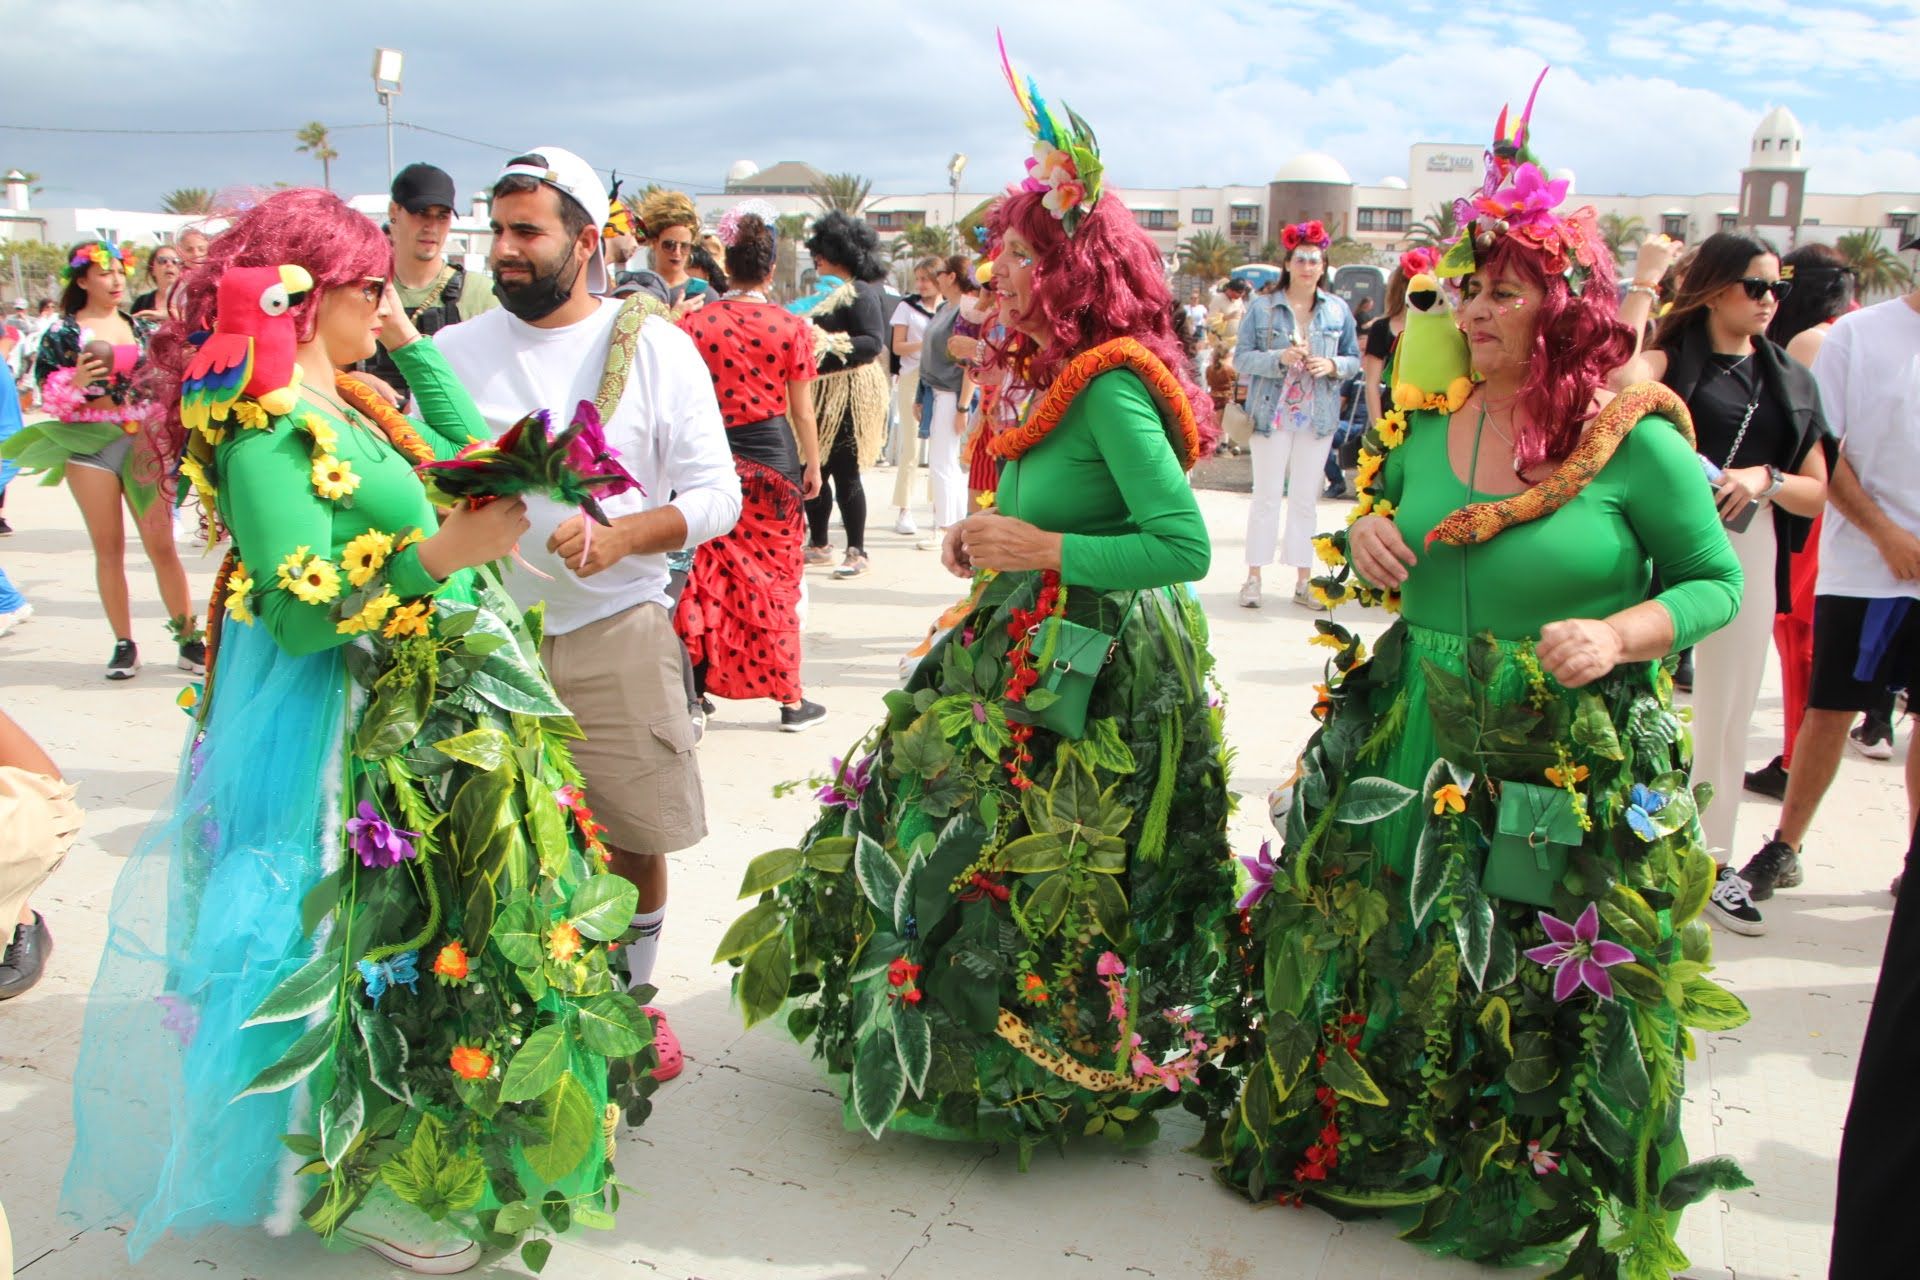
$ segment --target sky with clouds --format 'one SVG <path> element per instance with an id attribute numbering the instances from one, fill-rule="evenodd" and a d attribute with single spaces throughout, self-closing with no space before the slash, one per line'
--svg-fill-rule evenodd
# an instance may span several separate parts
<path id="1" fill-rule="evenodd" d="M 1585 192 L 1651 194 L 1735 191 L 1753 127 L 1769 104 L 1787 104 L 1805 125 L 1813 191 L 1920 190 L 1920 1 L 1720 0 L 1673 4 L 1476 0 L 1467 14 L 1459 3 L 1219 0 L 987 0 L 961 5 L 842 0 L 801 4 L 738 0 L 707 6 L 543 0 L 0 0 L 0 125 L 66 129 L 253 130 L 247 133 L 55 133 L 0 127 L 0 164 L 41 174 L 40 205 L 153 208 L 167 189 L 319 181 L 320 164 L 294 151 L 293 129 L 316 118 L 335 127 L 334 187 L 352 193 L 385 188 L 385 139 L 369 73 L 374 45 L 406 52 L 405 84 L 395 118 L 471 141 L 397 129 L 397 163 L 426 159 L 448 169 L 464 192 L 485 186 L 507 155 L 539 144 L 569 146 L 600 168 L 698 189 L 717 189 L 730 162 L 795 159 L 872 178 L 876 194 L 944 189 L 948 156 L 967 153 L 966 190 L 989 190 L 1018 174 L 1026 143 L 998 70 L 992 31 L 1002 25 L 1017 63 L 1098 129 L 1111 183 L 1122 186 L 1258 184 L 1300 150 L 1330 151 L 1363 184 L 1405 172 L 1412 142 L 1484 142 L 1501 101 L 1522 98 L 1542 63 L 1554 64 L 1535 114 L 1536 146 L 1550 166 L 1572 168 Z"/>

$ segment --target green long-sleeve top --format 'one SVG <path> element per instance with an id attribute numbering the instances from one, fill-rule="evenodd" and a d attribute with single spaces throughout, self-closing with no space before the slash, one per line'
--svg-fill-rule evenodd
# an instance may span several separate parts
<path id="1" fill-rule="evenodd" d="M 216 452 L 219 512 L 233 534 L 240 560 L 259 589 L 258 621 L 289 654 L 309 654 L 348 643 L 354 636 L 339 631 L 328 601 L 308 603 L 276 584 L 276 568 L 300 547 L 327 559 L 339 572 L 338 593 L 354 591 L 341 560 L 350 542 L 371 530 L 390 536 L 396 544 L 412 531 L 431 536 L 438 521 L 410 459 L 392 446 L 377 426 L 356 416 L 344 421 L 332 405 L 305 394 L 294 411 L 260 430 L 234 426 Z M 473 401 L 432 343 L 418 340 L 392 353 L 420 406 L 422 437 L 441 459 L 490 434 Z M 300 424 L 310 414 L 331 427 L 338 442 L 333 456 L 350 465 L 360 482 L 347 500 L 322 497 L 315 484 L 314 439 Z M 403 600 L 430 595 L 445 587 L 420 565 L 416 546 L 394 551 L 384 562 L 389 589 Z"/>
<path id="2" fill-rule="evenodd" d="M 997 492 L 998 510 L 1048 531 L 1063 533 L 1061 576 L 1063 583 L 1110 589 L 1143 589 L 1185 583 L 1204 577 L 1210 564 L 1211 542 L 1192 490 L 1178 462 L 1156 403 L 1139 377 L 1128 369 L 1113 369 L 1092 379 L 1045 437 L 1003 469 Z"/>
<path id="3" fill-rule="evenodd" d="M 1446 414 L 1410 413 L 1406 440 L 1387 457 L 1384 488 L 1401 535 L 1419 557 L 1402 588 L 1402 612 L 1408 623 L 1455 635 L 1488 632 L 1504 640 L 1536 639 L 1545 623 L 1575 618 L 1603 618 L 1647 599 L 1655 569 L 1663 587 L 1655 598 L 1672 618 L 1676 650 L 1690 646 L 1732 620 L 1741 600 L 1743 573 L 1717 516 L 1712 495 L 1693 450 L 1669 420 L 1650 415 L 1631 429 L 1595 478 L 1565 506 L 1544 518 L 1511 527 L 1487 542 L 1471 547 L 1424 543 L 1430 530 L 1463 505 L 1496 497 L 1472 489 L 1459 477 L 1448 455 Z"/>

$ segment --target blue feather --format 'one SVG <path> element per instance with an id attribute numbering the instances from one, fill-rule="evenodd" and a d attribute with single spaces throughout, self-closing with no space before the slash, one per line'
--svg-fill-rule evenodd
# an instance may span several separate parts
<path id="1" fill-rule="evenodd" d="M 1063 148 L 1051 111 L 1039 91 L 1036 83 L 1030 75 L 1027 81 L 1029 95 L 1032 101 L 1037 123 L 1037 138 L 1056 148 Z"/>

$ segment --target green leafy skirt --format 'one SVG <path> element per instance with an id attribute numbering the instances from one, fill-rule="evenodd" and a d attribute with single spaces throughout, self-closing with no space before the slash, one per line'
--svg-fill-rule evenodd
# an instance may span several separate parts
<path id="1" fill-rule="evenodd" d="M 1687 1265 L 1671 1234 L 1680 1209 L 1716 1189 L 1747 1184 L 1730 1160 L 1687 1165 L 1679 1133 L 1684 1061 L 1695 1054 L 1692 1029 L 1723 1030 L 1746 1020 L 1744 1005 L 1706 977 L 1711 941 L 1702 913 L 1716 870 L 1700 843 L 1695 793 L 1686 786 L 1690 736 L 1671 706 L 1671 681 L 1658 663 L 1627 664 L 1591 688 L 1568 691 L 1543 674 L 1529 645 L 1445 635 L 1398 622 L 1366 662 L 1345 629 L 1318 623 L 1340 654 L 1284 815 L 1282 852 L 1254 876 L 1272 887 L 1245 912 L 1241 964 L 1249 1023 L 1233 1056 L 1245 1082 L 1218 1151 L 1224 1178 L 1254 1199 L 1306 1199 L 1335 1211 L 1399 1210 L 1411 1241 L 1488 1262 L 1564 1262 L 1563 1277 L 1664 1276 Z"/>
<path id="2" fill-rule="evenodd" d="M 886 695 L 888 715 L 823 782 L 820 816 L 798 847 L 765 853 L 749 867 L 741 895 L 759 899 L 723 939 L 717 958 L 742 965 L 734 987 L 749 1025 L 790 1005 L 786 1024 L 847 1087 L 848 1120 L 877 1136 L 888 1127 L 941 1138 L 1010 1141 L 1025 1159 L 1039 1142 L 1098 1132 L 1119 1143 L 1148 1142 L 1158 1130 L 1153 1111 L 1179 1099 L 1201 1114 L 1225 1108 L 1232 1084 L 1216 1064 L 1222 1000 L 1233 996 L 1222 967 L 1232 884 L 1225 828 L 1229 804 L 1219 705 L 1209 692 L 1205 621 L 1185 588 L 1142 591 L 1129 611 L 1126 594 L 1067 589 L 1066 618 L 1120 637 L 1096 682 L 1084 736 L 1073 740 L 1031 725 L 1039 699 L 1007 693 L 1041 588 L 1041 574 L 1013 573 L 984 578 L 966 615 L 927 655 L 906 687 Z"/>

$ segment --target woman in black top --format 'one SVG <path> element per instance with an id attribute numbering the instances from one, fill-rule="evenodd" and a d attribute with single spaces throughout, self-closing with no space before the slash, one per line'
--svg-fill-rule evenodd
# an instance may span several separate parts
<path id="1" fill-rule="evenodd" d="M 1701 816 L 1706 845 L 1722 858 L 1733 847 L 1747 745 L 1776 613 L 1790 610 L 1788 554 L 1802 546 L 1825 502 L 1827 465 L 1819 443 L 1826 435 L 1817 386 L 1810 372 L 1764 336 L 1791 283 L 1781 279 L 1779 258 L 1763 241 L 1738 233 L 1719 233 L 1703 242 L 1689 264 L 1680 293 L 1655 335 L 1655 344 L 1615 374 L 1616 385 L 1658 378 L 1685 400 L 1693 416 L 1698 451 L 1717 494 L 1722 517 L 1745 574 L 1743 602 L 1733 622 L 1697 645 L 1694 693 L 1695 780 L 1711 782 L 1715 798 Z M 1749 881 L 1723 864 L 1710 904 L 1717 920 L 1739 933 L 1758 934 L 1764 929 Z M 1799 881 L 1768 878 L 1760 897 Z"/>
<path id="2" fill-rule="evenodd" d="M 174 245 L 160 245 L 150 256 L 145 269 L 146 280 L 150 287 L 133 300 L 132 311 L 135 318 L 160 323 L 166 319 L 172 291 L 183 272 L 183 260 L 179 251 Z"/>
<path id="3" fill-rule="evenodd" d="M 863 575 L 869 566 L 864 544 L 867 503 L 859 472 L 876 461 L 885 435 L 888 398 L 887 365 L 880 359 L 887 346 L 886 311 L 878 282 L 885 274 L 877 233 L 864 221 L 835 210 L 816 221 L 805 244 L 816 270 L 841 282 L 805 314 L 830 339 L 817 364 L 821 374 L 814 391 L 823 473 L 822 492 L 806 504 L 811 537 L 805 558 L 809 564 L 831 563 L 828 523 L 836 498 L 848 543 L 845 560 L 834 572 L 836 579 Z"/>

